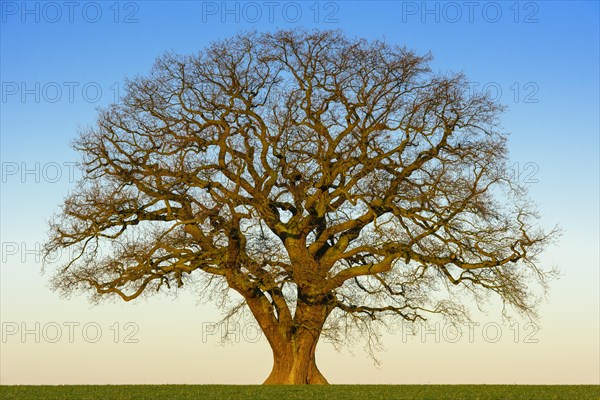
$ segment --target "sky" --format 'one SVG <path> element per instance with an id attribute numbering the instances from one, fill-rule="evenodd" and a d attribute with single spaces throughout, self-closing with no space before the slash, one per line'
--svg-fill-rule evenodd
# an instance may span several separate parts
<path id="1" fill-rule="evenodd" d="M 270 372 L 272 359 L 268 345 L 251 320 L 230 328 L 232 343 L 222 343 L 223 330 L 214 324 L 222 317 L 215 302 L 199 303 L 193 291 L 144 298 L 130 303 L 110 302 L 92 306 L 84 295 L 64 299 L 47 287 L 51 272 L 42 270 L 39 250 L 47 235 L 48 222 L 81 175 L 74 166 L 79 156 L 69 147 L 79 131 L 94 123 L 98 109 L 119 99 L 125 79 L 148 73 L 156 57 L 168 51 L 185 54 L 196 53 L 211 42 L 248 30 L 266 31 L 294 27 L 341 29 L 345 34 L 404 45 L 420 54 L 431 52 L 433 70 L 465 72 L 473 90 L 488 90 L 509 108 L 500 119 L 509 136 L 510 161 L 538 207 L 543 228 L 562 227 L 562 236 L 539 259 L 546 268 L 557 266 L 562 273 L 540 305 L 540 318 L 535 325 L 517 318 L 511 324 L 504 322 L 494 302 L 470 325 L 461 326 L 460 334 L 441 323 L 411 336 L 409 326 L 384 335 L 378 366 L 365 355 L 363 341 L 337 352 L 330 343 L 320 343 L 317 352 L 318 366 L 331 383 L 398 384 L 445 383 L 600 384 L 599 115 L 599 3 L 594 1 L 494 1 L 450 2 L 392 1 L 118 1 L 29 2 L 1 0 L 0 33 L 0 156 L 1 160 L 0 227 L 1 260 L 0 275 L 0 384 L 214 383 L 233 384 L 261 383 Z"/>

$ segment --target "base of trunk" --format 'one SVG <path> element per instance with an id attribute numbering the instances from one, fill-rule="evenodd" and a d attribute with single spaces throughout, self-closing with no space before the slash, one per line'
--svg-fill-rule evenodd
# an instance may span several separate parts
<path id="1" fill-rule="evenodd" d="M 316 366 L 314 359 L 303 362 L 301 360 L 288 358 L 276 361 L 270 374 L 263 384 L 268 385 L 289 385 L 296 384 L 300 385 L 305 384 L 328 384 L 328 382 Z"/>

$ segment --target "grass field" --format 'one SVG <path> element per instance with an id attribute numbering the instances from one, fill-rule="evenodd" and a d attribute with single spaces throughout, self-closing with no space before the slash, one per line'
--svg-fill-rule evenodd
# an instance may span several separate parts
<path id="1" fill-rule="evenodd" d="M 600 399 L 600 385 L 558 385 L 554 386 L 538 385 L 341 385 L 319 386 L 271 386 L 249 385 L 139 385 L 91 386 L 0 386 L 0 399 L 5 400 L 21 399 L 44 400 L 86 400 L 90 399 L 115 400 L 134 400 L 147 399 L 151 400 L 224 399 L 228 400 L 249 399 L 305 399 L 328 400 L 336 399 L 351 400 L 382 399 L 413 399 L 426 400 L 444 399 L 510 400 L 514 399 L 531 400 L 567 399 L 571 400 Z"/>

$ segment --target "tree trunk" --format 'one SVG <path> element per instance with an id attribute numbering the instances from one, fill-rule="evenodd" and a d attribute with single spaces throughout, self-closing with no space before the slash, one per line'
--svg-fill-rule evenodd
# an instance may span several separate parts
<path id="1" fill-rule="evenodd" d="M 273 353 L 274 363 L 272 371 L 264 383 L 269 384 L 327 384 L 328 382 L 319 370 L 316 364 L 315 354 L 317 345 L 325 322 L 332 309 L 328 296 L 309 300 L 300 292 L 296 307 L 296 311 L 293 319 L 288 326 L 279 325 L 279 335 L 272 336 L 270 343 Z"/>
<path id="2" fill-rule="evenodd" d="M 315 357 L 315 352 L 320 332 L 316 335 L 312 335 L 316 332 L 305 331 L 292 337 L 288 342 L 284 338 L 281 343 L 272 344 L 273 350 L 274 365 L 270 374 L 263 384 L 326 384 L 328 383 L 317 367 Z"/>
<path id="3" fill-rule="evenodd" d="M 316 366 L 315 355 L 316 347 L 326 320 L 332 309 L 331 295 L 321 295 L 309 299 L 300 292 L 298 297 L 295 314 L 293 318 L 284 302 L 280 303 L 279 311 L 275 314 L 272 302 L 259 291 L 250 291 L 238 290 L 243 294 L 250 309 L 266 337 L 272 349 L 274 362 L 272 371 L 263 384 L 327 384 L 327 381 Z"/>

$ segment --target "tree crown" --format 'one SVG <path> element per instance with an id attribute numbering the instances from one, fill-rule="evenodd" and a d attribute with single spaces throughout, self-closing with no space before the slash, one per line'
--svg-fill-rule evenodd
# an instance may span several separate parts
<path id="1" fill-rule="evenodd" d="M 544 285 L 549 274 L 537 266 L 535 257 L 552 236 L 535 228 L 536 215 L 523 187 L 507 174 L 506 135 L 498 128 L 497 117 L 503 108 L 484 93 L 471 94 L 463 74 L 435 74 L 429 67 L 430 58 L 388 43 L 348 38 L 338 31 L 291 31 L 248 33 L 214 43 L 196 55 L 166 54 L 158 59 L 149 75 L 128 81 L 124 98 L 101 111 L 96 125 L 81 133 L 74 146 L 83 156 L 84 175 L 75 192 L 65 200 L 62 214 L 52 222 L 47 254 L 71 246 L 78 252 L 53 278 L 54 287 L 66 294 L 78 289 L 89 290 L 96 297 L 115 295 L 129 301 L 148 291 L 184 285 L 194 272 L 225 289 L 234 288 L 246 302 L 258 298 L 270 310 L 272 323 L 294 321 L 297 304 L 327 303 L 333 315 L 325 331 L 336 337 L 350 325 L 362 327 L 384 315 L 414 321 L 432 312 L 460 319 L 466 312 L 457 295 L 497 293 L 505 303 L 526 314 L 534 313 L 534 297 L 527 286 L 532 276 Z"/>

